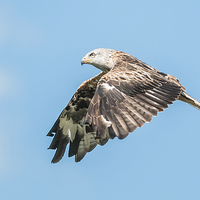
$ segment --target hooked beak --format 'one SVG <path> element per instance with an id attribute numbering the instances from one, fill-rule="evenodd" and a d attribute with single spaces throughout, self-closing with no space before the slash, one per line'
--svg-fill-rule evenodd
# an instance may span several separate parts
<path id="1" fill-rule="evenodd" d="M 81 60 L 81 65 L 85 64 L 85 61 L 83 60 Z"/>
<path id="2" fill-rule="evenodd" d="M 81 65 L 89 63 L 89 62 L 93 60 L 91 59 L 87 59 L 85 56 L 81 61 Z"/>

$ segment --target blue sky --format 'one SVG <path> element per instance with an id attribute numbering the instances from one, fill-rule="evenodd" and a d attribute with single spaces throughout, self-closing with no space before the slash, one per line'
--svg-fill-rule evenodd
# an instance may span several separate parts
<path id="1" fill-rule="evenodd" d="M 200 82 L 199 77 L 200 69 L 199 65 L 200 61 L 200 2 L 196 0 L 186 1 L 157 1 L 137 0 L 109 1 L 105 0 L 99 1 L 71 1 L 65 0 L 53 1 L 37 0 L 33 1 L 3 0 L 0 4 L 0 127 L 0 199 L 7 200 L 15 199 L 26 200 L 47 199 L 51 200 L 58 199 L 120 199 L 148 200 L 163 199 L 199 199 L 200 193 L 200 132 L 200 111 L 182 102 L 176 102 L 149 123 L 138 129 L 123 140 L 115 139 L 109 142 L 103 147 L 98 147 L 90 153 L 79 163 L 75 163 L 73 158 L 68 158 L 66 154 L 58 164 L 50 164 L 54 151 L 46 149 L 52 140 L 46 135 L 60 113 L 81 83 L 99 73 L 98 69 L 88 65 L 81 66 L 80 61 L 85 54 L 95 48 L 103 47 L 121 50 L 131 54 L 161 71 L 176 76 L 191 96 L 200 100 Z"/>

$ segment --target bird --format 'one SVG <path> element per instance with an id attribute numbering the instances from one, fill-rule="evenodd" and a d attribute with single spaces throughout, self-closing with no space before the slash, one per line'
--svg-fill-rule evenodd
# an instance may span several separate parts
<path id="1" fill-rule="evenodd" d="M 60 161 L 65 153 L 67 144 L 69 144 L 68 157 L 75 156 L 75 162 L 81 161 L 86 154 L 94 149 L 98 145 L 105 145 L 109 139 L 113 139 L 116 137 L 120 139 L 124 139 L 138 127 L 142 127 L 146 122 L 150 122 L 153 116 L 157 116 L 158 112 L 161 112 L 176 100 L 180 100 L 200 109 L 200 102 L 189 95 L 185 92 L 186 89 L 182 86 L 177 78 L 171 75 L 161 72 L 131 55 L 122 51 L 103 48 L 98 48 L 86 54 L 81 61 L 81 65 L 85 64 L 89 64 L 101 70 L 102 72 L 90 79 L 85 81 L 80 85 L 68 104 L 63 110 L 47 135 L 53 137 L 53 139 L 48 149 L 57 149 L 51 163 L 56 163 Z"/>

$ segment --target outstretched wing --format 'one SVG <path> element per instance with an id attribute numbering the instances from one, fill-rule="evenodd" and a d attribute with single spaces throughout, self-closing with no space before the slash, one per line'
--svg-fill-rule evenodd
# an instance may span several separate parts
<path id="1" fill-rule="evenodd" d="M 129 133 L 134 131 L 138 127 L 142 127 L 145 122 L 150 122 L 153 116 L 155 116 L 178 98 L 182 89 L 177 79 L 161 72 L 160 72 L 131 56 L 125 56 L 117 59 L 116 60 L 113 69 L 102 77 L 99 82 L 93 98 L 89 106 L 85 121 L 86 123 L 90 124 L 93 130 L 97 132 L 98 136 L 101 138 L 106 138 L 106 128 L 112 128 L 116 136 L 120 139 L 125 138 Z"/>
<path id="2" fill-rule="evenodd" d="M 93 131 L 90 126 L 84 124 L 85 117 L 90 103 L 96 89 L 97 84 L 99 79 L 106 73 L 102 72 L 94 77 L 82 83 L 73 96 L 69 103 L 64 109 L 51 129 L 47 135 L 54 137 L 48 149 L 56 149 L 56 152 L 52 160 L 53 163 L 60 161 L 64 154 L 68 143 L 70 144 L 69 148 L 69 152 L 68 156 L 70 157 L 75 155 L 75 161 L 78 162 L 84 157 L 86 153 L 94 149 L 97 144 L 103 145 L 107 142 L 109 138 L 113 138 L 111 128 L 106 130 L 107 135 L 104 139 L 100 139 L 96 138 L 96 132 Z"/>

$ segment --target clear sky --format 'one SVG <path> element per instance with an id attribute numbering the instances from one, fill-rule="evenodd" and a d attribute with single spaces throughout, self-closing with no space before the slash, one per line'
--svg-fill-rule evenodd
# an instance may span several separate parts
<path id="1" fill-rule="evenodd" d="M 62 0 L 56 1 L 48 0 L 36 0 L 32 1 L 18 0 L 1 0 L 0 5 L 0 200 L 7 200 L 15 199 L 28 200 L 49 199 L 47 200 L 64 199 L 100 200 L 104 199 L 153 200 L 158 199 L 167 200 L 177 199 L 186 200 L 200 198 L 200 111 L 182 102 L 176 102 L 149 123 L 138 129 L 123 140 L 114 139 L 102 147 L 98 146 L 79 163 L 75 163 L 74 158 L 68 158 L 66 154 L 59 164 L 50 164 L 55 151 L 47 150 L 52 138 L 46 136 L 59 114 L 69 101 L 73 94 L 81 83 L 99 73 L 98 69 L 88 65 L 81 66 L 80 61 L 87 52 L 100 47 L 110 48 L 124 51 L 138 58 L 161 71 L 176 76 L 191 96 L 200 100 L 200 65 L 200 0 L 181 1 L 163 0 L 137 0 L 133 1 L 127 0 L 76 1 Z"/>

